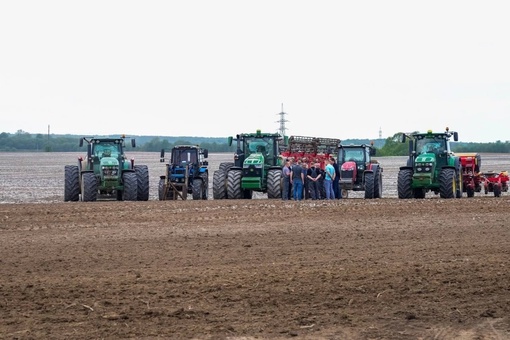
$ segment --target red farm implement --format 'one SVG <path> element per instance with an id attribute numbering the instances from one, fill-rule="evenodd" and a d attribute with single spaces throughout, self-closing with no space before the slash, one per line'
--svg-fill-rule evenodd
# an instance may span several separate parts
<path id="1" fill-rule="evenodd" d="M 484 176 L 480 173 L 481 159 L 480 154 L 476 153 L 459 153 L 461 154 L 456 154 L 459 158 L 461 164 L 462 174 L 463 187 L 463 191 L 466 192 L 468 197 L 473 197 L 476 192 L 480 192 L 484 183 Z"/>
<path id="2" fill-rule="evenodd" d="M 503 171 L 498 173 L 492 171 L 483 173 L 484 189 L 484 193 L 487 194 L 490 192 L 493 192 L 495 197 L 500 197 L 502 192 L 508 192 L 508 185 L 509 177 L 507 172 Z"/>
<path id="3" fill-rule="evenodd" d="M 290 136 L 289 139 L 288 145 L 281 153 L 281 157 L 288 159 L 300 160 L 310 166 L 311 164 L 320 163 L 321 169 L 324 169 L 326 159 L 337 156 L 338 151 L 341 140 L 332 138 L 311 137 L 301 136 Z"/>

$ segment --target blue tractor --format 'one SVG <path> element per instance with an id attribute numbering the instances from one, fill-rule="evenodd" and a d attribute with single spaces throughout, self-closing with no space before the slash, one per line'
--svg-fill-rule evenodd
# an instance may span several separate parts
<path id="1" fill-rule="evenodd" d="M 188 193 L 192 195 L 193 200 L 208 200 L 208 161 L 204 159 L 208 158 L 208 149 L 202 149 L 196 145 L 177 145 L 171 149 L 171 156 L 166 166 L 165 175 L 160 176 L 158 191 L 159 200 L 175 200 L 179 198 L 186 200 Z M 160 162 L 165 162 L 165 149 L 161 150 Z"/>

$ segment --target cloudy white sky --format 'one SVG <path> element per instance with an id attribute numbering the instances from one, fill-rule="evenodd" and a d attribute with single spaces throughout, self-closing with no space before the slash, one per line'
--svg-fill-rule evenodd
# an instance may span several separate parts
<path id="1" fill-rule="evenodd" d="M 287 116 L 287 134 L 339 138 L 377 138 L 381 128 L 384 138 L 400 131 L 442 130 L 447 126 L 458 132 L 461 141 L 486 142 L 510 140 L 510 1 L 302 1 L 298 0 L 132 1 L 17 0 L 0 2 L 0 132 L 13 133 L 20 129 L 32 133 L 46 133 L 49 125 L 51 133 L 88 135 L 123 133 L 131 135 L 190 136 L 222 137 L 257 130 L 277 132 L 282 102 Z"/>

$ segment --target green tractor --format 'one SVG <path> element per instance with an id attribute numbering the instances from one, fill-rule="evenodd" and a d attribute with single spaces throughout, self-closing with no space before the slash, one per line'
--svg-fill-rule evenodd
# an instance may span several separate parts
<path id="1" fill-rule="evenodd" d="M 458 198 L 462 197 L 463 190 L 462 185 L 462 172 L 460 158 L 454 155 L 450 148 L 450 138 L 453 136 L 454 141 L 458 141 L 458 132 L 452 132 L 447 128 L 445 132 L 438 133 L 434 133 L 430 130 L 425 133 L 402 134 L 402 142 L 406 142 L 406 136 L 409 140 L 409 158 L 406 166 L 401 167 L 398 176 L 398 197 L 402 199 L 419 198 L 424 198 L 428 191 L 433 191 L 436 195 L 439 194 L 441 198 Z"/>
<path id="2" fill-rule="evenodd" d="M 149 174 L 147 165 L 134 165 L 134 159 L 128 159 L 124 153 L 125 141 L 125 135 L 118 138 L 105 138 L 85 137 L 81 138 L 79 144 L 81 148 L 87 142 L 87 158 L 78 157 L 78 165 L 65 165 L 65 177 L 64 200 L 69 201 L 83 201 L 95 201 L 99 198 L 104 199 L 112 199 L 128 201 L 147 201 L 149 197 Z M 136 147 L 135 140 L 131 138 L 131 146 Z"/>
<path id="3" fill-rule="evenodd" d="M 218 170 L 213 173 L 213 199 L 251 199 L 253 191 L 267 193 L 269 199 L 281 198 L 282 190 L 282 169 L 283 165 L 282 158 L 279 157 L 281 142 L 288 145 L 288 137 L 283 137 L 277 133 L 262 133 L 259 129 L 254 133 L 237 134 L 236 138 L 228 137 L 228 144 L 230 147 L 235 140 L 237 143 L 237 149 L 234 158 L 234 162 L 221 163 Z"/>

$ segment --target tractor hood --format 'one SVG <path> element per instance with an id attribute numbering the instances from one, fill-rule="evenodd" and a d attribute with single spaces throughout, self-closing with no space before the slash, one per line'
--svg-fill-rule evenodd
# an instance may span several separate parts
<path id="1" fill-rule="evenodd" d="M 262 166 L 264 163 L 264 157 L 262 153 L 252 153 L 245 159 L 243 165 L 244 167 L 248 167 L 252 165 L 257 166 Z"/>
<path id="2" fill-rule="evenodd" d="M 341 170 L 344 171 L 352 171 L 356 169 L 357 167 L 357 166 L 356 162 L 352 161 L 346 161 L 348 162 L 344 162 L 341 166 Z"/>
<path id="3" fill-rule="evenodd" d="M 117 166 L 119 165 L 119 161 L 114 157 L 103 157 L 102 159 L 101 157 L 100 164 L 102 166 Z"/>

